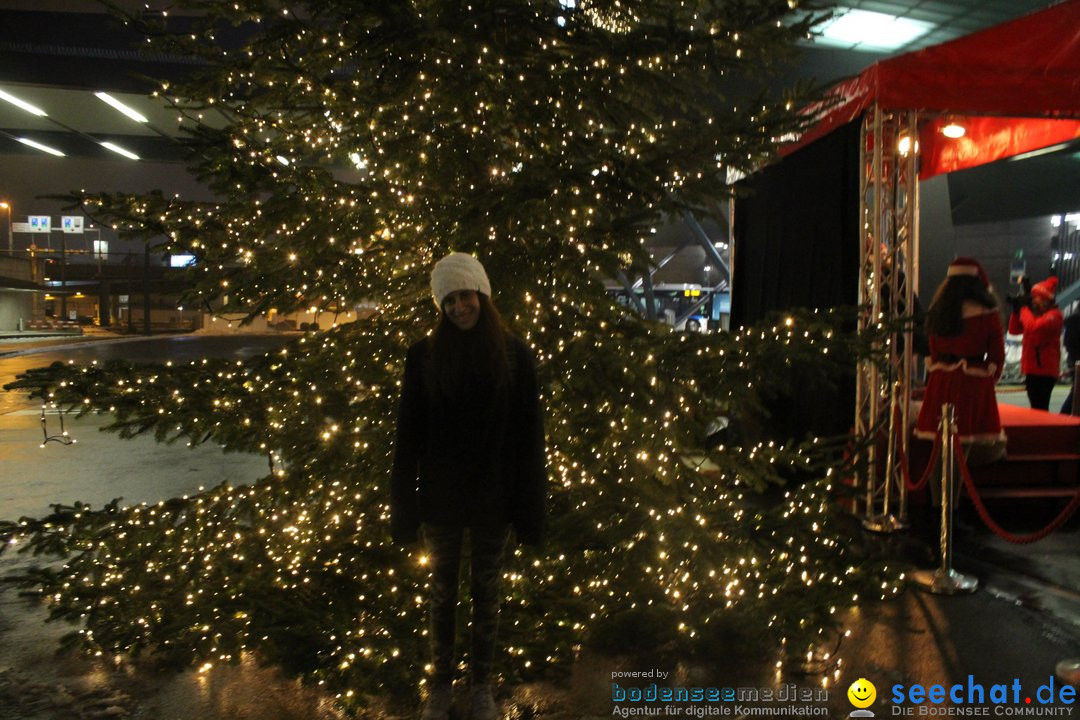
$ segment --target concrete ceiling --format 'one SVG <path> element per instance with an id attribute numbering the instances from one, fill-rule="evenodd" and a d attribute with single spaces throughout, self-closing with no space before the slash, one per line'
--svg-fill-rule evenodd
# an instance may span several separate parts
<path id="1" fill-rule="evenodd" d="M 158 173 L 165 190 L 170 190 L 168 175 L 180 174 L 181 148 L 176 141 L 188 121 L 159 98 L 149 98 L 146 77 L 167 79 L 187 71 L 183 58 L 141 55 L 132 49 L 131 39 L 93 1 L 67 0 L 0 1 L 0 88 L 46 111 L 49 117 L 39 118 L 0 100 L 0 164 L 39 163 L 41 152 L 18 142 L 17 137 L 30 137 L 64 152 L 70 157 L 54 159 L 84 169 L 96 162 L 113 164 L 134 163 L 102 147 L 102 141 L 112 142 L 138 155 L 142 164 L 166 163 Z M 790 77 L 809 77 L 823 84 L 854 73 L 883 58 L 953 39 L 1052 5 L 1044 0 L 843 0 L 840 5 L 934 23 L 934 30 L 889 54 L 822 46 L 808 42 Z M 684 246 L 659 274 L 656 282 L 716 283 L 720 278 L 719 268 L 702 269 L 709 262 L 700 244 L 693 240 L 687 243 L 685 229 L 659 233 L 653 248 L 657 260 Z M 0 196 L 28 197 L 66 190 L 71 186 L 93 182 L 89 178 L 56 188 L 3 187 L 13 175 L 0 172 Z M 108 92 L 148 117 L 148 123 L 134 122 L 94 96 L 100 89 Z M 129 9 L 165 10 L 166 2 L 123 0 Z M 726 228 L 710 225 L 705 232 L 718 244 L 726 241 Z M 203 117 L 213 124 L 216 118 Z"/>
<path id="2" fill-rule="evenodd" d="M 175 153 L 167 139 L 179 135 L 184 122 L 160 100 L 147 97 L 147 76 L 169 78 L 185 70 L 182 58 L 140 55 L 132 47 L 132 36 L 116 25 L 95 2 L 85 0 L 0 1 L 0 88 L 46 110 L 48 118 L 38 118 L 5 102 L 0 102 L 0 156 L 39 152 L 13 141 L 14 137 L 27 135 L 46 143 L 52 143 L 69 155 L 115 158 L 98 144 L 101 139 L 111 140 L 147 158 L 174 159 Z M 845 0 L 843 6 L 934 23 L 934 30 L 889 54 L 821 47 L 809 42 L 792 76 L 811 77 L 822 83 L 852 74 L 885 57 L 943 42 L 1051 5 L 1044 0 Z M 151 122 L 140 125 L 112 109 L 92 95 L 97 90 L 109 91 L 144 114 Z M 124 0 L 127 9 L 165 9 L 168 3 Z"/>

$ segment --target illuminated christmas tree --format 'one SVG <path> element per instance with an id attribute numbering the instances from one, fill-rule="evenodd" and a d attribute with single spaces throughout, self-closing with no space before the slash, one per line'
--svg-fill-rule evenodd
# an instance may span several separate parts
<path id="1" fill-rule="evenodd" d="M 123 437 L 142 433 L 270 455 L 274 471 L 244 487 L 223 486 L 150 506 L 58 507 L 49 519 L 4 523 L 0 532 L 23 545 L 67 556 L 67 564 L 24 576 L 60 616 L 77 621 L 86 647 L 123 658 L 143 650 L 208 669 L 249 653 L 323 686 L 348 706 L 386 689 L 409 698 L 425 674 L 424 555 L 389 543 L 388 488 L 394 418 L 405 351 L 436 319 L 427 284 L 432 262 L 451 250 L 474 252 L 486 265 L 502 315 L 538 355 L 547 418 L 550 520 L 544 551 L 518 550 L 507 567 L 500 672 L 508 679 L 549 676 L 566 670 L 585 643 L 629 618 L 647 618 L 652 636 L 689 652 L 718 627 L 747 624 L 775 643 L 777 657 L 804 657 L 822 642 L 836 614 L 869 589 L 881 596 L 882 576 L 850 555 L 834 511 L 835 447 L 768 436 L 768 403 L 797 384 L 825 384 L 850 367 L 859 349 L 824 316 L 804 315 L 726 334 L 680 334 L 618 305 L 604 289 L 603 278 L 642 271 L 650 262 L 645 242 L 662 219 L 689 211 L 703 217 L 727 192 L 727 171 L 749 171 L 769 158 L 779 137 L 800 127 L 794 101 L 765 92 L 769 70 L 786 58 L 807 24 L 789 17 L 795 2 L 437 1 L 285 3 L 244 1 L 192 3 L 203 12 L 182 35 L 146 25 L 155 47 L 201 59 L 191 80 L 160 93 L 189 119 L 192 170 L 216 193 L 214 203 L 147 195 L 84 195 L 85 212 L 169 252 L 195 256 L 187 305 L 256 315 L 312 308 L 337 315 L 335 329 L 307 334 L 282 351 L 247 361 L 206 361 L 183 366 L 56 367 L 30 373 L 18 382 L 64 407 L 111 412 Z M 708 439 L 717 417 L 728 418 L 727 437 Z"/>

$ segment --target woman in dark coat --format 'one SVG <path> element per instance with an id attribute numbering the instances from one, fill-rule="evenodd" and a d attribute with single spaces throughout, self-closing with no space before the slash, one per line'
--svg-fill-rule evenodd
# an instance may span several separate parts
<path id="1" fill-rule="evenodd" d="M 538 545 L 542 538 L 546 485 L 544 437 L 535 364 L 529 346 L 508 332 L 490 299 L 491 286 L 482 264 L 471 255 L 453 252 L 434 265 L 430 286 L 441 316 L 433 332 L 408 349 L 397 428 L 391 487 L 391 520 L 393 539 L 402 544 L 422 539 L 431 566 L 430 623 L 434 676 L 422 720 L 445 720 L 451 708 L 458 576 L 463 545 L 468 540 L 471 563 L 470 589 L 473 607 L 470 662 L 472 719 L 493 720 L 499 715 L 490 683 L 500 598 L 498 583 L 511 528 L 520 543 Z"/>

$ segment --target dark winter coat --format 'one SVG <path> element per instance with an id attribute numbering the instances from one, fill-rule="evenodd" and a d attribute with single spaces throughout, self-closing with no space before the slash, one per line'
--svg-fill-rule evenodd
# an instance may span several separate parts
<path id="1" fill-rule="evenodd" d="M 1064 321 L 1064 327 L 1063 342 L 1067 355 L 1069 372 L 1072 373 L 1074 364 L 1080 361 L 1080 311 L 1076 311 Z"/>
<path id="2" fill-rule="evenodd" d="M 434 389 L 430 369 L 431 343 L 426 337 L 408 349 L 398 418 L 391 486 L 391 529 L 394 542 L 405 543 L 416 541 L 420 523 L 473 527 L 511 523 L 520 542 L 535 545 L 541 543 L 547 483 L 543 429 L 535 364 L 531 351 L 523 341 L 507 335 L 510 381 L 497 388 L 481 381 L 460 398 L 448 399 Z"/>

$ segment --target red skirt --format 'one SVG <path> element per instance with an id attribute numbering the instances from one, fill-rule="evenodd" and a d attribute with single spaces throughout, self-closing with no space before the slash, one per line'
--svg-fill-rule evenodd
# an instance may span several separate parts
<path id="1" fill-rule="evenodd" d="M 965 362 L 948 365 L 941 365 L 931 369 L 924 398 L 915 426 L 915 436 L 931 440 L 938 435 L 941 411 L 943 403 L 951 403 L 955 406 L 958 434 L 962 442 L 992 442 L 1005 440 L 999 416 L 994 377 L 983 368 L 969 368 Z"/>

